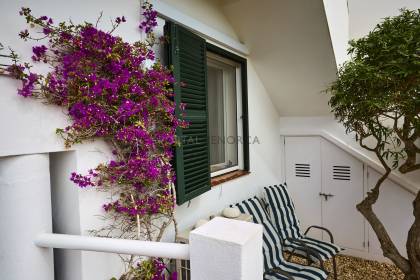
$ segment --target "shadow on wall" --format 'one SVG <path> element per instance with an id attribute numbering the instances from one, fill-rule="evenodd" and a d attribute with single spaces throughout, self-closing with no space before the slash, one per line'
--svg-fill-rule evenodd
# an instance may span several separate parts
<path id="1" fill-rule="evenodd" d="M 52 218 L 53 232 L 56 233 L 80 235 L 80 230 L 79 191 L 75 185 L 69 180 L 71 172 L 76 171 L 76 152 L 71 151 L 61 152 L 50 153 L 50 170 L 51 192 Z M 81 266 L 81 251 L 54 249 L 54 269 L 55 279 L 65 280 L 82 279 Z"/>

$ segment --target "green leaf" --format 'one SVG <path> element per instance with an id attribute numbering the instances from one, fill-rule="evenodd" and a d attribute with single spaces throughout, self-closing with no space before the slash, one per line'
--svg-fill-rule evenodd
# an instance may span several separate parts
<path id="1" fill-rule="evenodd" d="M 346 133 L 356 133 L 356 140 L 363 141 L 368 138 L 378 143 L 374 148 L 378 155 L 395 168 L 402 164 L 409 162 L 407 155 L 411 155 L 411 160 L 419 155 L 413 144 L 420 140 L 420 27 L 420 10 L 409 10 L 403 9 L 398 16 L 386 18 L 383 22 L 379 24 L 365 37 L 350 41 L 348 52 L 352 58 L 343 64 L 338 71 L 338 77 L 326 91 L 330 96 L 329 104 L 335 117 L 345 128 Z M 396 116 L 389 118 L 383 116 Z"/>

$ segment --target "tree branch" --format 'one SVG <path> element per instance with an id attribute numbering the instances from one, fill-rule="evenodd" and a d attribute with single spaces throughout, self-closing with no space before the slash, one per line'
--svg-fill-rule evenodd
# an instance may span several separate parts
<path id="1" fill-rule="evenodd" d="M 412 274 L 416 275 L 417 279 L 420 279 L 420 267 L 419 263 L 420 257 L 420 192 L 418 192 L 416 197 L 413 203 L 413 214 L 415 219 L 409 231 L 406 247 L 409 260 L 412 265 Z"/>
<path id="2" fill-rule="evenodd" d="M 377 182 L 373 189 L 369 191 L 366 197 L 362 202 L 357 205 L 357 208 L 361 214 L 365 217 L 375 232 L 381 245 L 383 251 L 383 255 L 388 258 L 399 268 L 406 274 L 411 271 L 411 267 L 409 261 L 402 256 L 399 252 L 388 233 L 384 225 L 379 219 L 373 210 L 373 204 L 375 204 L 379 196 L 379 192 L 380 188 L 383 183 L 388 177 L 392 170 L 381 156 L 379 149 L 377 148 L 375 152 L 379 160 L 380 160 L 386 171 L 380 178 Z"/>

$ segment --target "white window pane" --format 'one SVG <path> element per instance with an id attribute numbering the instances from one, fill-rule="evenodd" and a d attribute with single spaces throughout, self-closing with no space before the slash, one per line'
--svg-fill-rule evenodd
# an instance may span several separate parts
<path id="1" fill-rule="evenodd" d="M 211 171 L 214 172 L 238 166 L 238 138 L 237 95 L 237 65 L 211 54 L 208 58 L 208 97 L 210 148 L 210 153 Z"/>
<path id="2" fill-rule="evenodd" d="M 209 66 L 208 69 L 208 92 L 209 96 L 208 100 L 209 106 L 208 105 L 209 115 L 209 130 L 211 147 L 210 152 L 210 165 L 223 164 L 225 161 L 225 147 L 220 139 L 223 139 L 225 136 L 225 129 L 224 124 L 225 120 L 224 115 L 223 84 L 223 71 L 217 68 Z"/>
<path id="3" fill-rule="evenodd" d="M 224 87 L 225 109 L 226 123 L 225 121 L 226 129 L 226 143 L 225 143 L 227 159 L 227 167 L 233 166 L 238 164 L 238 152 L 237 115 L 236 92 L 236 68 L 232 66 L 229 66 L 224 73 Z"/>

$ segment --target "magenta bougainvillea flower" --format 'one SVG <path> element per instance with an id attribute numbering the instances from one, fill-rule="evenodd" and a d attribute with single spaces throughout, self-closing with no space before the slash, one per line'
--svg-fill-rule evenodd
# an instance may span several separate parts
<path id="1" fill-rule="evenodd" d="M 66 147 L 95 138 L 102 138 L 112 145 L 114 158 L 108 162 L 101 164 L 84 175 L 73 172 L 69 179 L 82 188 L 93 187 L 112 192 L 111 200 L 103 204 L 103 208 L 106 213 L 123 222 L 121 227 L 125 230 L 137 228 L 140 234 L 140 225 L 150 223 L 151 216 L 159 215 L 173 218 L 174 198 L 171 188 L 175 178 L 171 163 L 176 142 L 175 131 L 180 127 L 186 127 L 187 123 L 179 119 L 175 113 L 176 105 L 173 100 L 172 85 L 175 81 L 171 71 L 155 60 L 150 67 L 146 67 L 146 61 L 154 58 L 151 42 L 153 29 L 157 24 L 157 13 L 147 1 L 143 8 L 140 29 L 148 35 L 146 42 L 127 43 L 120 37 L 112 35 L 112 31 L 127 20 L 124 16 L 116 18 L 111 32 L 106 32 L 89 23 L 77 25 L 62 22 L 55 26 L 53 20 L 46 16 L 34 17 L 29 8 L 22 8 L 20 15 L 24 16 L 28 24 L 41 30 L 38 34 L 43 35 L 47 45 L 37 45 L 32 48 L 34 62 L 50 64 L 52 71 L 45 75 L 34 73 L 28 63 L 21 64 L 16 62 L 5 70 L 7 74 L 22 81 L 22 87 L 17 91 L 21 96 L 40 98 L 48 103 L 64 107 L 70 120 L 69 126 L 63 129 L 57 129 L 57 133 L 64 138 Z M 154 272 L 152 280 L 163 279 L 165 264 L 160 260 L 156 259 L 150 263 Z M 34 39 L 27 29 L 18 34 L 24 40 Z M 148 232 L 147 239 L 152 239 L 152 234 Z"/>
<path id="2" fill-rule="evenodd" d="M 34 62 L 35 61 L 40 61 L 42 57 L 44 57 L 46 53 L 47 49 L 48 48 L 44 45 L 40 45 L 42 46 L 35 46 L 32 48 L 33 54 L 32 58 Z"/>
<path id="3" fill-rule="evenodd" d="M 140 23 L 139 28 L 147 33 L 151 33 L 153 30 L 157 25 L 157 13 L 158 12 L 153 9 L 151 4 L 147 2 L 145 2 L 142 7 L 143 13 L 142 12 L 143 19 L 144 20 Z"/>

